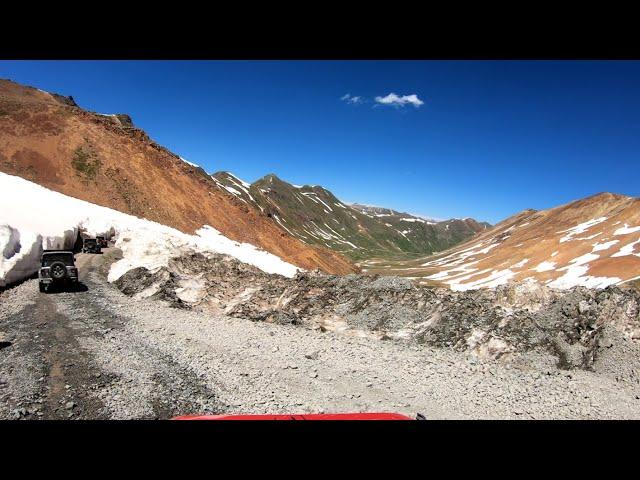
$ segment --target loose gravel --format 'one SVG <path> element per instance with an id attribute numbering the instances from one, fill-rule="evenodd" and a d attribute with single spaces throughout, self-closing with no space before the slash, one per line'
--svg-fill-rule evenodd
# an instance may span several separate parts
<path id="1" fill-rule="evenodd" d="M 107 249 L 105 255 L 79 255 L 81 278 L 88 290 L 45 295 L 37 292 L 37 281 L 32 280 L 0 293 L 0 331 L 14 339 L 12 345 L 0 351 L 0 418 L 167 418 L 180 414 L 215 413 L 308 413 L 354 411 L 394 411 L 414 416 L 418 411 L 430 419 L 509 419 L 640 418 L 640 385 L 628 376 L 617 377 L 605 371 L 563 370 L 544 364 L 538 368 L 478 358 L 466 352 L 316 331 L 294 325 L 278 325 L 174 308 L 164 301 L 131 298 L 106 282 L 106 268 L 119 255 L 115 249 Z"/>

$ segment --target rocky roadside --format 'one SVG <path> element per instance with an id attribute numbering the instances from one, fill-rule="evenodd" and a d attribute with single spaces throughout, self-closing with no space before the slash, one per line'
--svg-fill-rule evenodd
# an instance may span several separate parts
<path id="1" fill-rule="evenodd" d="M 240 412 L 245 413 L 297 413 L 355 411 L 394 411 L 414 416 L 419 411 L 429 419 L 518 418 L 640 418 L 640 387 L 628 376 L 580 369 L 562 370 L 553 365 L 506 362 L 477 356 L 470 352 L 412 342 L 381 340 L 372 336 L 360 337 L 288 323 L 258 321 L 201 311 L 196 308 L 175 308 L 175 301 L 127 296 L 106 281 L 107 266 L 118 257 L 115 249 L 109 249 L 105 255 L 83 256 L 82 278 L 87 290 L 40 296 L 34 280 L 0 293 L 0 328 L 10 339 L 11 345 L 0 350 L 0 418 L 87 418 L 168 418 L 180 414 Z M 192 291 L 182 290 L 175 293 L 191 299 Z M 608 361 L 617 366 L 619 359 L 613 355 Z M 41 399 L 40 415 L 33 411 Z"/>
<path id="2" fill-rule="evenodd" d="M 305 328 L 290 324 L 278 324 L 205 314 L 201 312 L 167 307 L 165 302 L 151 299 L 138 299 L 133 312 L 114 290 L 105 299 L 114 306 L 120 304 L 126 309 L 129 321 L 123 334 L 156 346 L 180 364 L 190 364 L 198 377 L 206 379 L 227 412 L 267 413 L 361 411 L 398 411 L 412 416 L 419 412 L 430 418 L 640 418 L 639 386 L 631 381 L 581 370 L 567 371 L 550 366 L 539 369 L 479 358 L 468 352 L 458 352 L 451 349 L 357 337 Z"/>
<path id="3" fill-rule="evenodd" d="M 541 368 L 580 369 L 606 372 L 636 383 L 640 381 L 640 293 L 637 289 L 612 287 L 600 291 L 579 287 L 564 291 L 554 290 L 534 282 L 510 284 L 496 288 L 462 292 L 416 285 L 406 278 L 359 275 L 336 276 L 317 273 L 300 273 L 293 279 L 268 274 L 223 255 L 191 254 L 172 259 L 167 266 L 153 273 L 143 268 L 131 270 L 115 283 L 123 292 L 134 297 L 162 299 L 175 306 L 214 314 L 278 324 L 300 325 L 313 330 L 338 332 L 349 335 L 438 347 L 471 353 L 477 357 Z"/>

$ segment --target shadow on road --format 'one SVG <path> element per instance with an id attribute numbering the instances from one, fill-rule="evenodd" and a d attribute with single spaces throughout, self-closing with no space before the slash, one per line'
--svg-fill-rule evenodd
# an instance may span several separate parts
<path id="1" fill-rule="evenodd" d="M 33 279 L 37 280 L 38 278 L 38 272 L 34 272 L 34 273 L 22 279 L 8 284 L 4 286 L 0 286 L 0 294 L 8 290 L 10 290 L 28 281 Z"/>
<path id="2" fill-rule="evenodd" d="M 73 293 L 86 292 L 90 289 L 82 282 L 77 283 L 64 286 L 51 286 L 47 289 L 46 294 L 58 293 L 69 293 L 69 292 Z"/>

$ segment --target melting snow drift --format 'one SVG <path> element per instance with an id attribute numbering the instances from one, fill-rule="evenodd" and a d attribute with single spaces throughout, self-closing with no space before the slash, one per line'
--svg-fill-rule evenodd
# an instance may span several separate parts
<path id="1" fill-rule="evenodd" d="M 130 269 L 142 266 L 152 270 L 164 266 L 171 257 L 190 252 L 212 252 L 230 255 L 245 263 L 253 265 L 268 273 L 293 277 L 298 268 L 274 255 L 250 244 L 236 242 L 227 238 L 211 226 L 204 226 L 193 235 L 183 233 L 176 229 L 58 193 L 18 177 L 0 173 L 0 268 L 0 287 L 24 279 L 37 272 L 42 249 L 71 249 L 81 228 L 92 236 L 102 234 L 116 239 L 116 246 L 122 249 L 124 258 L 113 264 L 109 276 L 109 281 L 114 281 Z"/>

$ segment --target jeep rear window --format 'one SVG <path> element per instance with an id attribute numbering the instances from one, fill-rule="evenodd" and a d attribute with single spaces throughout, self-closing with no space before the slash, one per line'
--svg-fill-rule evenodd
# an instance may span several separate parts
<path id="1" fill-rule="evenodd" d="M 42 267 L 48 267 L 53 263 L 57 261 L 61 261 L 66 265 L 73 265 L 73 255 L 69 253 L 53 253 L 51 254 L 47 254 L 43 255 L 42 260 Z"/>
<path id="2" fill-rule="evenodd" d="M 83 243 L 88 244 L 94 244 L 96 243 L 96 239 L 87 239 L 83 241 L 85 242 Z"/>

